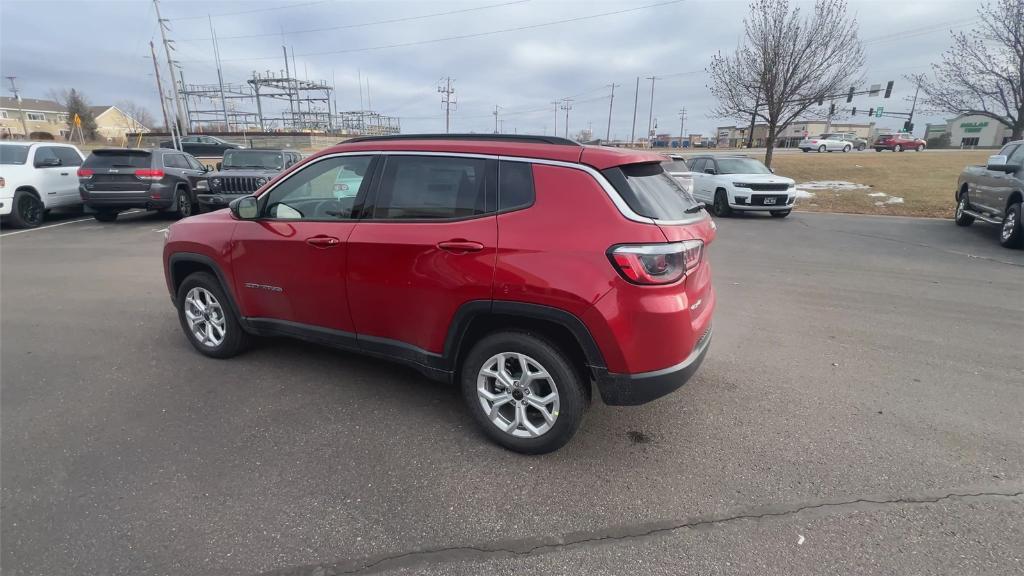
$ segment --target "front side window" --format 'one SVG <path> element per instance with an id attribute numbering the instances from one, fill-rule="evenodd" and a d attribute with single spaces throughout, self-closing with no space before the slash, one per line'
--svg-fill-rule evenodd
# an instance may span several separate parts
<path id="1" fill-rule="evenodd" d="M 307 165 L 272 189 L 267 195 L 263 212 L 267 218 L 293 220 L 343 220 L 352 219 L 357 195 L 369 183 L 369 172 L 372 156 L 344 156 L 329 158 Z"/>
<path id="2" fill-rule="evenodd" d="M 703 158 L 699 158 L 691 161 L 691 171 L 701 173 L 704 171 L 706 164 L 706 160 Z"/>
<path id="3" fill-rule="evenodd" d="M 1007 165 L 1018 166 L 1024 165 L 1024 145 L 1018 145 L 1014 151 L 1008 156 Z"/>
<path id="4" fill-rule="evenodd" d="M 495 211 L 494 202 L 488 198 L 488 160 L 478 158 L 394 155 L 386 158 L 380 189 L 377 193 L 373 215 L 374 219 L 446 219 L 472 217 Z"/>
<path id="5" fill-rule="evenodd" d="M 60 159 L 63 166 L 80 166 L 82 163 L 82 159 L 76 151 L 70 148 L 64 147 L 54 147 L 53 150 L 54 154 Z"/>
<path id="6" fill-rule="evenodd" d="M 46 146 L 42 146 L 37 149 L 34 158 L 34 163 L 36 167 L 49 160 L 59 160 L 52 147 Z"/>
<path id="7" fill-rule="evenodd" d="M 197 159 L 190 155 L 185 155 L 186 160 L 190 168 L 194 170 L 204 170 L 204 167 Z"/>
<path id="8" fill-rule="evenodd" d="M 179 154 L 169 154 L 164 156 L 164 166 L 171 168 L 187 169 L 189 168 L 188 164 L 183 155 Z"/>

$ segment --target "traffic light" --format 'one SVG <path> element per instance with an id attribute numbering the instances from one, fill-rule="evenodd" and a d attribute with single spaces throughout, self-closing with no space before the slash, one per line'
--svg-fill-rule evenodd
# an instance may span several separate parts
<path id="1" fill-rule="evenodd" d="M 868 113 L 868 117 L 870 117 L 874 116 L 874 108 L 870 108 Z"/>
<path id="2" fill-rule="evenodd" d="M 857 108 L 855 107 L 852 108 L 852 113 L 851 113 L 854 118 L 857 114 Z"/>
<path id="3" fill-rule="evenodd" d="M 819 97 L 818 102 L 817 101 L 818 106 L 822 106 L 824 104 L 824 100 L 823 96 L 821 97 Z"/>
<path id="4" fill-rule="evenodd" d="M 830 116 L 835 114 L 836 110 L 836 107 L 834 103 L 833 102 L 830 106 L 829 114 Z"/>
<path id="5" fill-rule="evenodd" d="M 855 87 L 851 87 L 848 93 L 847 99 L 846 101 L 847 103 L 851 103 L 854 95 L 855 89 Z"/>
<path id="6" fill-rule="evenodd" d="M 905 132 L 912 133 L 914 128 L 914 124 L 910 121 L 906 121 L 904 124 L 903 128 Z"/>
<path id="7" fill-rule="evenodd" d="M 888 81 L 884 95 L 884 98 L 890 98 L 894 83 L 894 81 L 889 80 L 891 81 Z"/>

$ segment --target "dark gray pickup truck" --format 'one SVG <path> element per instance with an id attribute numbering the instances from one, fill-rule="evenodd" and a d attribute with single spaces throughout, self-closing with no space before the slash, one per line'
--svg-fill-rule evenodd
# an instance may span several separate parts
<path id="1" fill-rule="evenodd" d="M 1024 248 L 1024 224 L 1022 220 L 1022 203 L 1024 199 L 1024 139 L 1006 143 L 997 155 L 990 156 L 985 166 L 968 166 L 960 175 L 957 186 L 955 220 L 958 226 L 970 226 L 976 219 L 1000 226 L 1000 242 L 1005 248 Z"/>
<path id="2" fill-rule="evenodd" d="M 198 183 L 196 189 L 198 201 L 206 209 L 224 208 L 235 198 L 252 193 L 281 172 L 299 161 L 302 157 L 298 152 L 290 150 L 270 149 L 232 149 L 225 151 L 223 159 L 217 170 L 206 174 L 204 180 Z"/>

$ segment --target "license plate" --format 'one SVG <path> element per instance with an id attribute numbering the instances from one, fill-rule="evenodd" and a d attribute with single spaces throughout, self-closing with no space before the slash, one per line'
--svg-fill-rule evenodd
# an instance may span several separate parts
<path id="1" fill-rule="evenodd" d="M 776 204 L 776 198 L 765 198 L 764 200 L 764 204 L 767 205 L 772 205 Z"/>

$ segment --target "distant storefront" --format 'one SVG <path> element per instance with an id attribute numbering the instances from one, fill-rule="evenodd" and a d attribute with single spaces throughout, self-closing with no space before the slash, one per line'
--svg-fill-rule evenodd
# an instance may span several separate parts
<path id="1" fill-rule="evenodd" d="M 950 135 L 950 145 L 956 147 L 998 147 L 1010 140 L 1011 129 L 999 121 L 987 116 L 966 114 L 957 117 L 947 122 L 947 130 Z"/>

